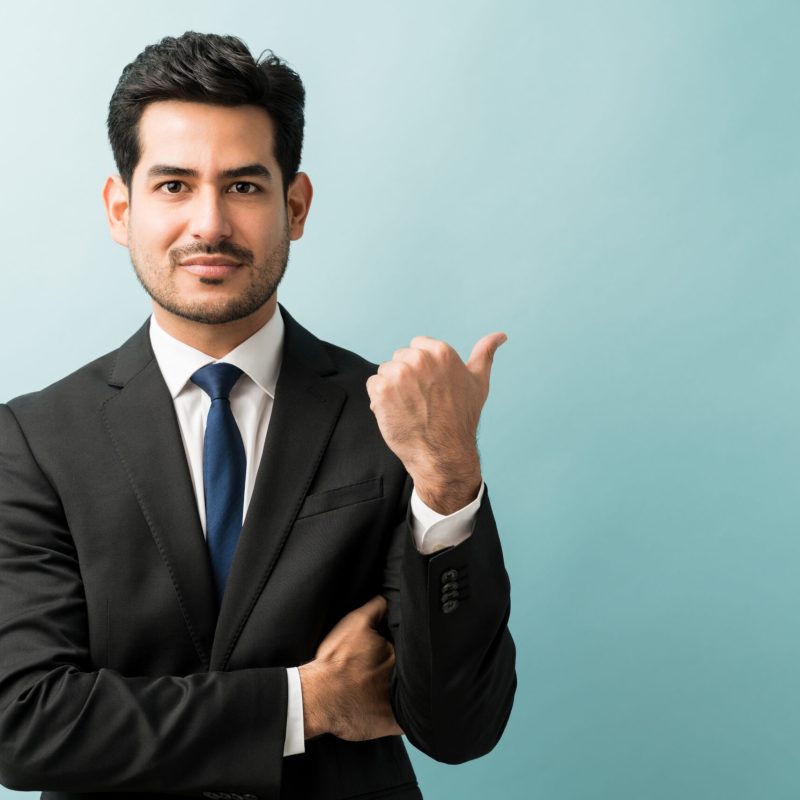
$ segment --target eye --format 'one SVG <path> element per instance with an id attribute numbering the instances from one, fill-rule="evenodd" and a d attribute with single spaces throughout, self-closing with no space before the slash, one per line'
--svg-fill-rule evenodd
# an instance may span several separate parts
<path id="1" fill-rule="evenodd" d="M 162 191 L 165 191 L 166 193 L 175 194 L 179 193 L 184 185 L 182 181 L 169 181 L 159 185 L 157 188 Z"/>
<path id="2" fill-rule="evenodd" d="M 233 184 L 230 189 L 232 193 L 247 194 L 253 194 L 260 191 L 259 187 L 250 182 L 241 181 Z"/>

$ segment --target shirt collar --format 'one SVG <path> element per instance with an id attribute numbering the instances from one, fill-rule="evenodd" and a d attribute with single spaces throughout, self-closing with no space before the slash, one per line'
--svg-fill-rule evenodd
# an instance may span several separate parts
<path id="1" fill-rule="evenodd" d="M 173 400 L 183 391 L 195 371 L 203 366 L 220 361 L 237 366 L 266 393 L 274 399 L 281 362 L 284 333 L 284 323 L 278 306 L 266 324 L 222 358 L 216 359 L 172 337 L 157 323 L 155 316 L 151 316 L 149 334 L 155 356 Z"/>

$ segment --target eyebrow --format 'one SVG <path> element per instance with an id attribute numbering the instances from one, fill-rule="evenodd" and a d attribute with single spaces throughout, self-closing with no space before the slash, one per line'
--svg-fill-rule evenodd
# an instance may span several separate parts
<path id="1" fill-rule="evenodd" d="M 271 182 L 272 175 L 267 167 L 259 163 L 254 163 L 224 170 L 217 175 L 219 179 L 234 179 L 246 177 L 261 177 Z M 164 164 L 156 164 L 148 169 L 147 174 L 148 178 L 159 177 L 190 177 L 195 178 L 199 177 L 199 172 L 194 169 Z"/>

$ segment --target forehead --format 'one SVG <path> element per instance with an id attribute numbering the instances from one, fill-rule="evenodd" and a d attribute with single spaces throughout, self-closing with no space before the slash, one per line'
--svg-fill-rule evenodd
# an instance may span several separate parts
<path id="1" fill-rule="evenodd" d="M 170 100 L 151 103 L 143 111 L 138 128 L 140 156 L 136 171 L 155 163 L 166 163 L 203 171 L 229 168 L 256 162 L 274 164 L 273 131 L 272 122 L 264 108 L 249 105 L 229 107 L 193 102 Z"/>

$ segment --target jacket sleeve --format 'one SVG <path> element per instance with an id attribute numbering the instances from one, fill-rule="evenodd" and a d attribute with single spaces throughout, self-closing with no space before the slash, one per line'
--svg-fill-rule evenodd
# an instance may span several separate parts
<path id="1" fill-rule="evenodd" d="M 284 668 L 202 673 L 184 676 L 127 677 L 109 669 L 94 669 L 90 659 L 86 604 L 78 559 L 59 497 L 40 469 L 10 408 L 0 405 L 0 783 L 17 790 L 118 791 L 193 793 L 216 791 L 252 793 L 260 797 L 278 797 L 286 721 L 287 687 Z"/>
<path id="2" fill-rule="evenodd" d="M 483 498 L 470 539 L 433 555 L 421 555 L 414 546 L 408 518 L 398 527 L 388 559 L 384 587 L 389 603 L 389 627 L 397 655 L 391 700 L 397 720 L 412 744 L 436 760 L 457 764 L 487 754 L 499 740 L 509 717 L 516 687 L 515 647 L 507 626 L 510 612 L 510 587 L 487 489 Z"/>

